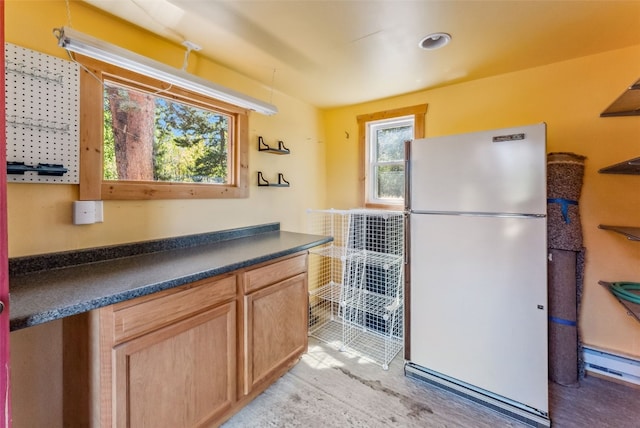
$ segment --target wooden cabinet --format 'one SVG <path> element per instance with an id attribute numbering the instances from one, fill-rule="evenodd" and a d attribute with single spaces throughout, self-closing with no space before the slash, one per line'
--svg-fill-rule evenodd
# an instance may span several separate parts
<path id="1" fill-rule="evenodd" d="M 100 343 L 100 382 L 101 388 L 100 427 L 151 427 L 168 426 L 193 427 L 207 424 L 229 411 L 235 402 L 237 349 L 236 344 L 236 275 L 230 275 L 200 281 L 184 286 L 103 308 L 98 311 Z"/>
<path id="2" fill-rule="evenodd" d="M 245 296 L 245 328 L 244 353 L 245 357 L 244 378 L 244 394 L 250 394 L 255 387 L 265 383 L 270 383 L 285 372 L 307 349 L 307 324 L 308 308 L 307 279 L 305 274 L 300 274 Z"/>
<path id="3" fill-rule="evenodd" d="M 308 317 L 307 254 L 303 254 L 246 271 L 243 276 L 244 333 L 242 339 L 243 348 L 241 353 L 243 362 L 240 374 L 242 389 L 238 395 L 255 395 L 263 390 L 289 369 L 307 349 L 308 339 L 307 333 Z"/>
<path id="4" fill-rule="evenodd" d="M 172 325 L 146 334 L 112 348 L 114 401 L 112 407 L 116 420 L 115 427 L 183 427 L 202 426 L 213 421 L 231 409 L 235 399 L 235 327 L 236 319 L 235 302 L 230 302 Z"/>
<path id="5" fill-rule="evenodd" d="M 220 424 L 265 389 L 293 365 L 307 348 L 307 257 L 305 253 L 131 300 L 65 319 L 64 324 L 64 341 L 70 345 L 64 355 L 64 427 L 206 427 Z"/>

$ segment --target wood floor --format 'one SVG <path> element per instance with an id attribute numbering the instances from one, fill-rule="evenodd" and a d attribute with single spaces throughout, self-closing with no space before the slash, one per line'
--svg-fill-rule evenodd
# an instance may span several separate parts
<path id="1" fill-rule="evenodd" d="M 223 428 L 314 427 L 451 427 L 474 428 L 521 427 L 525 425 L 467 400 L 420 381 L 403 376 L 402 357 L 396 357 L 388 371 L 359 357 L 337 351 L 328 345 L 310 340 L 309 351 L 295 367 L 249 405 L 224 424 Z M 587 377 L 577 389 L 550 384 L 550 409 L 553 428 L 640 428 L 640 390 L 593 377 Z"/>
<path id="2" fill-rule="evenodd" d="M 581 427 L 598 428 L 602 427 L 621 428 L 640 428 L 640 389 L 591 376 L 587 376 L 581 383 L 580 388 L 571 388 L 563 387 L 553 383 L 550 384 L 550 405 L 553 428 L 566 428 Z"/>

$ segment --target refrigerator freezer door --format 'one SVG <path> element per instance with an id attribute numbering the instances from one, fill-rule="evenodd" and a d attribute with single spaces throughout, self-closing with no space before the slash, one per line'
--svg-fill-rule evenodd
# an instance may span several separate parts
<path id="1" fill-rule="evenodd" d="M 410 360 L 416 364 L 542 411 L 548 411 L 547 384 L 547 362 L 546 223 L 544 218 L 513 218 L 412 214 L 410 219 L 411 243 Z"/>
<path id="2" fill-rule="evenodd" d="M 546 214 L 546 124 L 538 125 L 416 140 L 411 143 L 410 164 L 411 195 L 410 203 L 412 211 L 476 212 Z"/>

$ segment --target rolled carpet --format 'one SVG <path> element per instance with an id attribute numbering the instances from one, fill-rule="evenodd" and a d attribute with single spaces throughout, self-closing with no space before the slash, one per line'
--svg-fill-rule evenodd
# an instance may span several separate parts
<path id="1" fill-rule="evenodd" d="M 579 202 L 583 179 L 585 157 L 574 153 L 559 152 L 547 154 L 547 233 L 549 252 L 548 279 L 549 313 L 549 379 L 561 385 L 570 386 L 578 386 L 579 382 L 584 376 L 584 367 L 578 325 L 578 316 L 583 284 L 584 258 L 583 238 L 579 208 Z"/>
<path id="2" fill-rule="evenodd" d="M 548 300 L 549 328 L 548 332 L 549 342 L 549 379 L 561 385 L 568 386 L 577 386 L 579 381 L 579 343 L 577 323 L 578 308 L 577 301 L 577 266 L 578 252 L 563 250 L 551 249 L 549 253 L 548 272 L 549 285 Z"/>
<path id="3" fill-rule="evenodd" d="M 571 153 L 558 152 L 547 154 L 547 211 L 548 233 L 548 244 L 549 248 L 577 251 L 581 250 L 583 241 L 578 203 L 581 191 L 584 172 L 584 156 Z"/>
<path id="4" fill-rule="evenodd" d="M 584 285 L 584 276 L 586 256 L 586 249 L 583 247 L 580 252 L 577 253 L 576 276 L 577 313 L 578 317 L 578 325 Z M 586 364 L 584 360 L 583 345 L 580 329 L 577 329 L 578 339 L 578 370 L 579 380 L 583 380 L 586 375 Z"/>

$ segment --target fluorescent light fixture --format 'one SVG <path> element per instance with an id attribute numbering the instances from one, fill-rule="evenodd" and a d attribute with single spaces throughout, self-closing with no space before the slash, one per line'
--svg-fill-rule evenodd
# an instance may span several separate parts
<path id="1" fill-rule="evenodd" d="M 176 68 L 171 67 L 162 63 L 92 37 L 67 27 L 53 29 L 58 41 L 58 45 L 69 51 L 84 55 L 146 76 L 158 79 L 176 86 L 202 94 L 239 107 L 251 110 L 267 115 L 272 115 L 278 112 L 278 108 L 270 104 L 224 87 Z"/>

